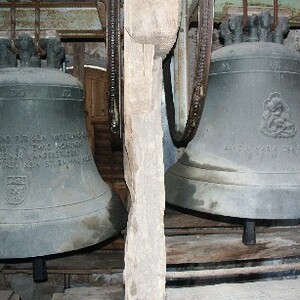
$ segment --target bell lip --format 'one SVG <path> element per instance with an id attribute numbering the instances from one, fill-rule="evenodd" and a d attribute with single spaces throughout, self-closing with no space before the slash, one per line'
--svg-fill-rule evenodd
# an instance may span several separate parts
<path id="1" fill-rule="evenodd" d="M 77 250 L 84 249 L 105 241 L 121 232 L 126 227 L 127 221 L 127 212 L 123 203 L 115 193 L 114 191 L 105 208 L 76 218 L 64 220 L 41 223 L 38 228 L 35 224 L 24 224 L 16 226 L 9 225 L 0 227 L 0 235 L 4 236 L 4 242 L 0 244 L 0 260 L 27 259 L 73 252 Z M 30 241 L 28 246 L 24 250 L 24 244 L 28 244 L 28 240 Z"/>
<path id="2" fill-rule="evenodd" d="M 166 172 L 165 178 L 166 202 L 175 205 L 196 211 L 212 214 L 245 219 L 280 220 L 300 219 L 300 185 L 296 187 L 288 186 L 261 186 L 245 185 L 223 184 L 209 179 L 207 172 L 200 168 L 198 170 L 199 176 L 198 180 L 185 176 L 177 171 L 177 163 Z M 185 166 L 187 170 L 191 166 Z"/>

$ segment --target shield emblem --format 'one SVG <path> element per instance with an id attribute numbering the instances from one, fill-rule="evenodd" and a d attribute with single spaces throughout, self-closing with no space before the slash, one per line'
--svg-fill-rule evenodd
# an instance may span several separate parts
<path id="1" fill-rule="evenodd" d="M 7 178 L 6 193 L 6 199 L 8 203 L 14 205 L 18 205 L 22 203 L 25 200 L 26 196 L 26 176 L 8 176 Z"/>

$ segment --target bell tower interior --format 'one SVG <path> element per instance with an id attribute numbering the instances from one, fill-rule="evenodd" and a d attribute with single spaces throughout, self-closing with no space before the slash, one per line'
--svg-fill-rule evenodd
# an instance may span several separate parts
<path id="1" fill-rule="evenodd" d="M 0 300 L 159 299 L 298 299 L 300 292 L 300 139 L 300 1 L 296 0 L 70 0 L 0 0 Z"/>

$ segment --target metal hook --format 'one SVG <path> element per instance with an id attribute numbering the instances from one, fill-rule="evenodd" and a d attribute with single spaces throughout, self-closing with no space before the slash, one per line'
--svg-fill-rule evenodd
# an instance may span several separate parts
<path id="1" fill-rule="evenodd" d="M 274 12 L 274 16 L 273 23 L 271 27 L 271 31 L 273 31 L 277 28 L 278 24 L 278 0 L 274 0 L 274 4 L 273 6 Z"/>
<path id="2" fill-rule="evenodd" d="M 36 49 L 39 54 L 41 54 L 42 50 L 39 45 L 40 39 L 40 0 L 35 0 L 35 43 Z"/>
<path id="3" fill-rule="evenodd" d="M 273 22 L 271 27 L 271 31 L 274 31 L 278 25 L 278 0 L 274 0 L 273 3 L 274 17 Z M 247 0 L 243 0 L 243 16 L 242 27 L 245 28 L 247 24 L 248 12 L 248 2 Z"/>
<path id="4" fill-rule="evenodd" d="M 247 0 L 243 0 L 243 15 L 242 26 L 243 30 L 247 25 L 248 19 L 248 2 Z"/>
<path id="5" fill-rule="evenodd" d="M 10 12 L 11 22 L 11 48 L 16 54 L 18 53 L 18 49 L 16 47 L 16 0 L 12 0 Z"/>

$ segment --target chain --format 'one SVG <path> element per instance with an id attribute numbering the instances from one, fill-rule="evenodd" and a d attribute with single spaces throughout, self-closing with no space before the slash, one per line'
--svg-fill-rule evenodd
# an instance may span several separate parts
<path id="1" fill-rule="evenodd" d="M 120 42 L 119 14 L 119 0 L 112 0 L 107 2 L 107 12 L 108 16 L 107 23 L 107 50 L 108 62 L 107 66 L 109 82 L 108 100 L 109 104 L 110 123 L 110 127 L 112 135 L 112 140 L 119 140 L 121 136 L 121 127 L 120 98 L 121 94 L 120 87 L 120 64 L 119 60 Z"/>

